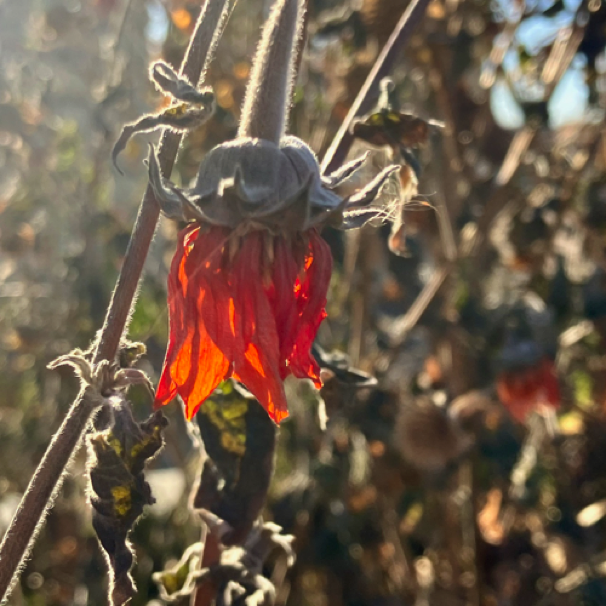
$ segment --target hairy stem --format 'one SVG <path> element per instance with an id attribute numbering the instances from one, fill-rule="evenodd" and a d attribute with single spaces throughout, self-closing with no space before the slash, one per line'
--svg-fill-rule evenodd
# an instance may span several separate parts
<path id="1" fill-rule="evenodd" d="M 302 21 L 299 11 L 299 0 L 276 0 L 262 36 L 253 65 L 251 77 L 246 92 L 238 136 L 243 137 L 255 137 L 278 143 L 284 134 L 287 108 L 291 101 L 291 94 L 295 51 Z"/>
<path id="2" fill-rule="evenodd" d="M 64 471 L 81 440 L 84 431 L 93 412 L 97 407 L 97 401 L 87 396 L 84 389 L 72 405 L 60 428 L 53 438 L 24 495 L 0 546 L 0 594 L 3 604 L 17 579 L 20 567 L 30 550 L 34 540 L 42 526 L 46 515 L 60 486 Z"/>
<path id="3" fill-rule="evenodd" d="M 73 404 L 62 425 L 56 433 L 34 475 L 0 546 L 0 601 L 5 602 L 12 587 L 16 583 L 20 569 L 52 504 L 53 497 L 60 488 L 66 467 L 77 448 L 93 414 L 99 406 L 99 399 L 86 397 L 83 391 Z M 94 362 L 113 360 L 116 356 L 122 336 L 125 332 L 146 256 L 155 231 L 160 210 L 149 186 L 144 195 L 126 253 L 124 263 L 116 284 L 94 355 Z M 214 43 L 220 35 L 228 11 L 224 10 L 227 0 L 207 0 L 202 10 L 181 67 L 181 74 L 186 76 L 192 83 L 198 83 L 211 58 Z M 162 136 L 159 153 L 161 169 L 167 177 L 172 170 L 181 140 L 181 135 L 165 131 Z"/>
<path id="4" fill-rule="evenodd" d="M 205 533 L 204 548 L 204 552 L 201 564 L 201 568 L 209 567 L 219 561 L 221 550 L 220 544 L 216 534 L 212 532 L 210 528 L 206 528 Z M 213 582 L 206 582 L 205 584 L 196 588 L 190 601 L 190 606 L 211 606 L 216 596 L 217 588 Z"/>
<path id="5" fill-rule="evenodd" d="M 373 67 L 325 155 L 321 166 L 323 174 L 328 174 L 340 167 L 346 157 L 353 140 L 350 128 L 354 119 L 372 109 L 379 86 L 380 81 L 389 74 L 402 48 L 410 38 L 425 12 L 430 0 L 413 0 L 403 14 L 382 51 L 377 58 Z"/>

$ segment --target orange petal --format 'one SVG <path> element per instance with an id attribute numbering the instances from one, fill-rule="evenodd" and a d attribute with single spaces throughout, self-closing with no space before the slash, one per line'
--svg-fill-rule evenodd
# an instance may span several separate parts
<path id="1" fill-rule="evenodd" d="M 263 285 L 261 265 L 263 249 L 263 233 L 254 231 L 246 236 L 234 264 L 232 272 L 232 284 L 235 308 L 234 333 L 235 341 L 233 355 L 234 378 L 242 382 L 247 388 L 260 402 L 274 421 L 278 423 L 288 415 L 287 404 L 280 371 L 280 348 L 274 313 Z"/>
<path id="2" fill-rule="evenodd" d="M 320 324 L 326 316 L 325 305 L 332 269 L 332 258 L 330 249 L 328 245 L 314 229 L 308 232 L 309 246 L 303 277 L 296 292 L 298 310 L 299 314 L 296 339 L 289 361 L 292 372 L 297 378 L 311 378 L 319 389 L 322 385 L 319 375 L 321 370 L 310 352 Z"/>
<path id="3" fill-rule="evenodd" d="M 299 312 L 297 302 L 298 276 L 300 268 L 293 251 L 293 243 L 279 236 L 275 239 L 274 250 L 274 260 L 272 275 L 272 284 L 268 292 L 268 296 L 273 309 L 280 345 L 280 371 L 282 380 L 292 372 L 287 364 L 291 356 L 296 341 L 299 328 Z"/>
<path id="4" fill-rule="evenodd" d="M 201 235 L 198 228 L 189 226 L 180 235 L 178 247 L 169 277 L 169 318 L 170 324 L 169 345 L 162 375 L 156 396 L 156 405 L 166 404 L 178 393 L 185 402 L 186 417 L 190 420 L 217 385 L 229 375 L 234 341 L 230 326 L 231 297 L 223 260 L 222 249 L 227 237 L 227 232 L 220 228 L 213 228 L 207 233 Z"/>

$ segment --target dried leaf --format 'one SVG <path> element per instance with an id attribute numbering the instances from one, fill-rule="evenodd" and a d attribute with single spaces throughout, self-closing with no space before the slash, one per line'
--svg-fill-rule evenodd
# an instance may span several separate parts
<path id="1" fill-rule="evenodd" d="M 263 507 L 273 470 L 274 451 L 277 432 L 276 427 L 256 399 L 233 381 L 226 381 L 216 390 L 200 409 L 196 417 L 207 454 L 212 461 L 212 465 L 205 460 L 198 489 L 194 499 L 194 507 L 207 509 L 229 524 L 233 530 L 222 538 L 226 545 L 240 543 L 245 540 Z M 219 479 L 223 480 L 224 486 L 219 490 Z"/>
<path id="2" fill-rule="evenodd" d="M 278 549 L 286 558 L 286 564 L 288 568 L 294 564 L 293 535 L 281 535 L 281 527 L 272 523 L 256 523 L 243 546 L 232 546 L 222 550 L 218 561 L 210 566 L 198 569 L 203 549 L 200 543 L 193 544 L 185 553 L 177 565 L 171 569 L 153 576 L 153 580 L 159 585 L 161 597 L 165 600 L 173 602 L 191 595 L 195 587 L 211 582 L 216 589 L 216 606 L 273 606 L 276 594 L 275 588 L 271 581 L 262 575 L 267 558 Z"/>
<path id="3" fill-rule="evenodd" d="M 114 397 L 112 401 L 113 424 L 110 429 L 95 434 L 89 438 L 89 445 L 91 493 L 90 499 L 93 510 L 92 522 L 109 564 L 111 580 L 110 587 L 110 600 L 112 605 L 121 605 L 132 598 L 136 590 L 129 571 L 133 563 L 133 553 L 128 541 L 128 536 L 136 521 L 143 512 L 144 506 L 154 502 L 149 485 L 144 479 L 143 470 L 146 463 L 155 456 L 163 444 L 162 431 L 168 423 L 159 410 L 145 422 L 138 424 L 132 416 L 130 403 L 122 397 Z"/>

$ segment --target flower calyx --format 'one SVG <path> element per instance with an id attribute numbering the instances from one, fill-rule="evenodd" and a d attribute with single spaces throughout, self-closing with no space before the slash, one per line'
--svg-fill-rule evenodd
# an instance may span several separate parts
<path id="1" fill-rule="evenodd" d="M 241 137 L 216 147 L 207 154 L 200 167 L 197 178 L 192 188 L 181 189 L 162 176 L 156 151 L 152 148 L 149 159 L 149 178 L 151 186 L 164 214 L 175 220 L 198 221 L 206 224 L 234 229 L 243 225 L 251 229 L 267 229 L 276 233 L 301 232 L 327 224 L 345 229 L 360 227 L 369 220 L 381 216 L 382 208 L 370 206 L 388 179 L 400 167 L 390 166 L 381 171 L 369 184 L 355 194 L 343 198 L 332 191 L 347 181 L 363 164 L 368 157 L 368 153 L 348 163 L 331 175 L 321 176 L 318 162 L 312 150 L 301 140 L 293 136 L 284 136 L 279 145 L 263 139 Z"/>

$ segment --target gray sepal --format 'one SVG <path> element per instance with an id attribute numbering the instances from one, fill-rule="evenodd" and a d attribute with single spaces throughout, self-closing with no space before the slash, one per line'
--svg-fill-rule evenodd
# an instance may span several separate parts
<path id="1" fill-rule="evenodd" d="M 345 164 L 339 169 L 327 176 L 322 177 L 322 182 L 324 186 L 331 189 L 340 185 L 354 174 L 364 163 L 370 154 L 367 150 L 365 154 Z"/>
<path id="2" fill-rule="evenodd" d="M 152 189 L 163 214 L 168 218 L 181 221 L 201 218 L 201 214 L 192 201 L 183 193 L 161 174 L 159 163 L 156 150 L 150 143 L 150 152 L 148 160 L 148 167 L 149 183 Z"/>
<path id="3" fill-rule="evenodd" d="M 347 201 L 347 207 L 361 206 L 365 206 L 371 203 L 377 196 L 383 186 L 391 175 L 392 174 L 400 169 L 400 165 L 391 165 L 384 169 L 366 186 L 358 192 L 349 197 Z"/>

